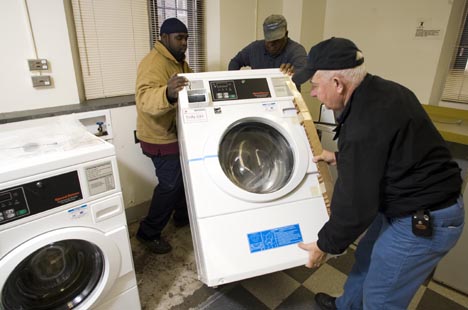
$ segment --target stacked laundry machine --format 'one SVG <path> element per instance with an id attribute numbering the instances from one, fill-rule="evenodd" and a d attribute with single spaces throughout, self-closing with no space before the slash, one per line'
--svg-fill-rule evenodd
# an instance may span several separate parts
<path id="1" fill-rule="evenodd" d="M 178 129 L 181 158 L 193 240 L 199 278 L 210 287 L 302 265 L 307 261 L 308 253 L 298 247 L 297 243 L 315 241 L 319 230 L 328 219 L 317 167 L 313 162 L 311 149 L 294 104 L 294 97 L 290 87 L 290 78 L 276 69 L 226 71 L 183 74 L 189 81 L 189 85 L 179 93 Z"/>

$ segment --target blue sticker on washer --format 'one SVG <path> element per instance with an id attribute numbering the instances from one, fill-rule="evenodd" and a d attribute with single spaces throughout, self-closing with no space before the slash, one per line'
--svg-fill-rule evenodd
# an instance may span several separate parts
<path id="1" fill-rule="evenodd" d="M 291 225 L 272 229 L 248 234 L 248 239 L 250 248 L 250 252 L 253 253 L 266 250 L 298 243 L 303 241 L 302 235 L 300 229 L 299 224 Z"/>
<path id="2" fill-rule="evenodd" d="M 72 208 L 68 210 L 67 211 L 71 219 L 75 219 L 80 218 L 83 216 L 87 215 L 88 211 L 88 207 L 85 203 L 84 205 Z"/>

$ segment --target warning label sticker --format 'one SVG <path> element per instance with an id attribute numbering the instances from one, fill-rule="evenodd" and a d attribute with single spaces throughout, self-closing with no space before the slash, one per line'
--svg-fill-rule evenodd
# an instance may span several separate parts
<path id="1" fill-rule="evenodd" d="M 302 235 L 300 229 L 299 224 L 291 225 L 258 232 L 250 233 L 247 235 L 250 249 L 250 252 L 253 253 L 289 245 L 298 243 L 303 241 Z"/>

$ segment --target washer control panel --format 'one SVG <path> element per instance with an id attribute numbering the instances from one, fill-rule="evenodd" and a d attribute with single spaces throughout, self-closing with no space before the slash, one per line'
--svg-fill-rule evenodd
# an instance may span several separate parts
<path id="1" fill-rule="evenodd" d="M 26 199 L 23 187 L 17 187 L 0 192 L 0 223 L 8 221 L 13 219 L 17 217 L 21 217 L 30 214 L 30 211 L 26 201 Z"/>
<path id="2" fill-rule="evenodd" d="M 209 83 L 211 90 L 213 101 L 240 100 L 244 99 L 267 98 L 271 98 L 271 93 L 269 88 L 268 83 L 266 78 L 252 78 L 248 79 L 222 80 L 209 81 Z"/>
<path id="3" fill-rule="evenodd" d="M 28 216 L 39 213 L 77 201 L 82 199 L 83 196 L 77 171 L 71 171 L 62 174 L 34 181 L 9 188 L 0 190 L 0 225 Z"/>

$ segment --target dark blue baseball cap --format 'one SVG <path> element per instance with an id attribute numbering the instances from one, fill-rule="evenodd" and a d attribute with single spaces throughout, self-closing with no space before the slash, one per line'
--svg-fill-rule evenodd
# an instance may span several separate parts
<path id="1" fill-rule="evenodd" d="M 364 62 L 364 58 L 356 59 L 357 52 L 360 51 L 354 43 L 348 39 L 332 37 L 332 38 L 323 41 L 313 46 L 310 50 L 306 66 L 298 71 L 293 75 L 292 79 L 295 84 L 300 85 L 311 79 L 317 70 L 340 70 L 353 68 L 359 66 Z"/>

